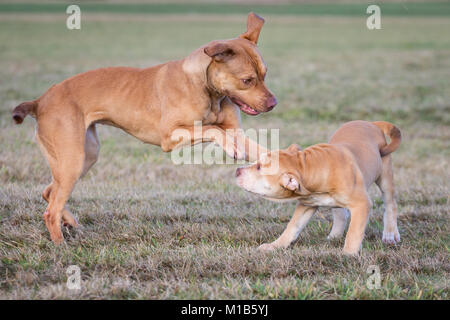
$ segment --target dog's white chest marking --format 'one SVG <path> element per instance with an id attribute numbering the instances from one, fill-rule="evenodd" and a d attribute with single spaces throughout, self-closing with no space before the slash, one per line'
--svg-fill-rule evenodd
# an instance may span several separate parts
<path id="1" fill-rule="evenodd" d="M 306 196 L 302 196 L 298 199 L 303 205 L 310 206 L 318 206 L 333 207 L 338 206 L 338 205 L 334 198 L 329 195 L 330 194 L 322 193 L 315 193 L 317 194 L 313 194 Z"/>

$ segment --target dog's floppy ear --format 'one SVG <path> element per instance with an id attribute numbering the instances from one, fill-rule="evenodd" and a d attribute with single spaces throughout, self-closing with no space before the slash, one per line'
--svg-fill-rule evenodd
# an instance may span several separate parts
<path id="1" fill-rule="evenodd" d="M 248 40 L 256 44 L 258 40 L 261 29 L 264 23 L 264 19 L 252 12 L 250 12 L 248 16 L 247 25 L 247 31 L 239 36 L 241 37 L 239 38 L 243 38 Z"/>
<path id="2" fill-rule="evenodd" d="M 291 153 L 295 153 L 299 151 L 301 151 L 301 147 L 296 144 L 291 144 L 287 149 L 287 151 Z"/>
<path id="3" fill-rule="evenodd" d="M 280 179 L 280 183 L 283 188 L 287 189 L 296 193 L 296 194 L 303 195 L 307 195 L 311 193 L 304 185 L 301 177 L 297 177 L 294 175 L 290 173 L 285 173 L 281 175 Z"/>
<path id="4" fill-rule="evenodd" d="M 218 62 L 222 62 L 226 60 L 234 55 L 234 51 L 233 50 L 227 43 L 221 42 L 213 42 L 204 48 L 204 53 Z"/>
<path id="5" fill-rule="evenodd" d="M 289 173 L 285 173 L 281 175 L 281 180 L 280 182 L 283 187 L 287 189 L 295 192 L 299 190 L 300 188 L 300 184 L 296 177 L 293 175 Z"/>

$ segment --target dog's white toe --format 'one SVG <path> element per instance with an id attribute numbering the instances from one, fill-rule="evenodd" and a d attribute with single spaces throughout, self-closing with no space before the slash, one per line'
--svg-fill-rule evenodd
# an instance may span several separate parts
<path id="1" fill-rule="evenodd" d="M 327 237 L 327 240 L 331 240 L 329 241 L 333 240 L 338 239 L 342 237 L 342 234 L 336 234 L 338 233 L 334 234 L 330 233 Z"/>
<path id="2" fill-rule="evenodd" d="M 400 235 L 397 229 L 396 231 L 392 232 L 383 232 L 383 236 L 382 239 L 383 243 L 390 244 L 396 244 L 400 242 Z"/>
<path id="3" fill-rule="evenodd" d="M 275 247 L 273 244 L 269 243 L 265 243 L 261 245 L 256 249 L 259 251 L 272 251 L 276 248 Z"/>

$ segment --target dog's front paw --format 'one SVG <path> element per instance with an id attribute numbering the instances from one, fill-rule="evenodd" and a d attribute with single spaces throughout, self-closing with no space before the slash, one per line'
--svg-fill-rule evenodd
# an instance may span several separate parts
<path id="1" fill-rule="evenodd" d="M 393 232 L 389 232 L 383 231 L 383 235 L 382 239 L 383 243 L 390 244 L 396 244 L 400 242 L 400 235 L 397 229 Z"/>
<path id="2" fill-rule="evenodd" d="M 233 158 L 236 160 L 244 160 L 246 159 L 246 155 L 245 148 L 241 146 L 237 143 L 235 143 L 233 147 Z"/>
<path id="3" fill-rule="evenodd" d="M 275 250 L 277 248 L 272 244 L 274 243 L 265 243 L 261 245 L 256 249 L 259 251 L 263 252 L 267 252 Z"/>
<path id="4" fill-rule="evenodd" d="M 225 144 L 225 149 L 227 154 L 232 158 L 236 160 L 246 160 L 245 144 L 240 143 L 239 139 L 231 135 L 226 135 L 225 138 L 226 139 Z"/>
<path id="5" fill-rule="evenodd" d="M 245 152 L 242 152 L 237 149 L 238 148 L 233 148 L 232 151 L 228 152 L 227 153 L 229 157 L 234 159 L 235 160 L 244 160 L 246 159 L 246 155 Z"/>

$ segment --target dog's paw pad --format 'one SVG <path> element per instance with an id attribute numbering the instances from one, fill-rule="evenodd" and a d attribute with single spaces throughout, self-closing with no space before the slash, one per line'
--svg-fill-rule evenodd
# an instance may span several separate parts
<path id="1" fill-rule="evenodd" d="M 330 234 L 327 236 L 327 240 L 332 241 L 340 239 L 342 236 L 342 234 Z"/>
<path id="2" fill-rule="evenodd" d="M 396 244 L 400 242 L 400 234 L 397 232 L 384 232 L 383 235 L 382 239 L 383 243 L 388 244 Z"/>
<path id="3" fill-rule="evenodd" d="M 259 251 L 265 252 L 272 251 L 275 249 L 274 245 L 270 243 L 266 243 L 261 245 L 256 249 Z"/>
<path id="4" fill-rule="evenodd" d="M 239 150 L 237 147 L 234 152 L 234 159 L 237 160 L 245 160 L 246 156 L 246 155 L 245 151 Z"/>

